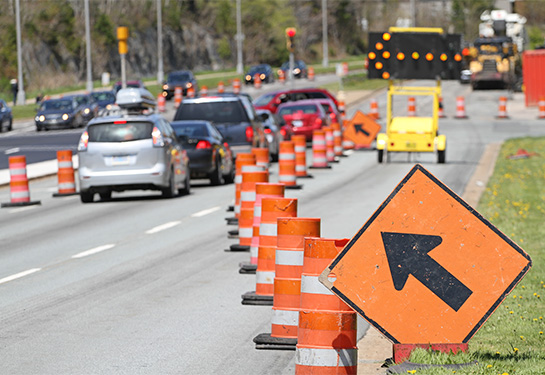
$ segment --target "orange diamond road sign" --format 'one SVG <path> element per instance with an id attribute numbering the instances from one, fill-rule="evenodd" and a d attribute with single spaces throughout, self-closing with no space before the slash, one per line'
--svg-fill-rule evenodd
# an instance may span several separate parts
<path id="1" fill-rule="evenodd" d="M 319 280 L 395 344 L 435 344 L 467 343 L 532 266 L 530 256 L 419 164 L 415 166 L 321 275 Z"/>
<path id="2" fill-rule="evenodd" d="M 344 131 L 343 136 L 354 143 L 356 147 L 369 147 L 380 131 L 381 127 L 374 119 L 359 111 L 357 111 L 352 119 L 349 121 L 347 126 Z"/>

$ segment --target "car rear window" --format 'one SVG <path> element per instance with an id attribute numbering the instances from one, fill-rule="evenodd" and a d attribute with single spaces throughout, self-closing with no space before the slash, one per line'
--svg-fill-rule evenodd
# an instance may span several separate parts
<path id="1" fill-rule="evenodd" d="M 290 106 L 279 109 L 279 114 L 282 115 L 290 115 L 292 114 L 300 111 L 307 114 L 312 114 L 317 113 L 317 107 L 313 105 L 293 105 L 295 106 Z"/>
<path id="2" fill-rule="evenodd" d="M 254 105 L 257 106 L 265 106 L 273 99 L 276 94 L 272 93 L 274 94 L 268 94 L 261 96 L 254 101 Z"/>
<path id="3" fill-rule="evenodd" d="M 180 125 L 173 124 L 172 125 L 177 136 L 184 135 L 190 138 L 193 137 L 203 137 L 208 135 L 208 133 L 206 125 L 202 124 Z"/>
<path id="4" fill-rule="evenodd" d="M 112 123 L 96 124 L 88 127 L 89 142 L 123 142 L 147 139 L 151 138 L 153 124 L 149 122 L 128 122 L 124 123 Z"/>
<path id="5" fill-rule="evenodd" d="M 233 123 L 248 122 L 249 120 L 240 102 L 238 101 L 218 101 L 216 102 L 204 102 L 182 103 L 177 112 L 175 117 L 175 121 L 182 120 L 202 120 L 209 121 L 213 123 Z"/>

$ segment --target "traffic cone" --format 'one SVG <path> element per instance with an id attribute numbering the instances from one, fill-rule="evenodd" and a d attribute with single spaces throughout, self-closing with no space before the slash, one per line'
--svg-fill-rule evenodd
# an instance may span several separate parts
<path id="1" fill-rule="evenodd" d="M 187 90 L 187 97 L 190 98 L 194 98 L 195 96 L 195 91 L 194 87 L 189 87 Z"/>
<path id="2" fill-rule="evenodd" d="M 1 207 L 15 207 L 33 205 L 41 204 L 41 201 L 31 201 L 26 167 L 26 157 L 23 155 L 19 156 L 13 156 L 9 157 L 10 183 L 10 203 L 1 203 Z"/>
<path id="3" fill-rule="evenodd" d="M 342 135 L 341 129 L 340 128 L 340 124 L 335 122 L 330 127 L 334 130 L 333 131 L 334 153 L 335 157 L 339 157 L 343 156 Z"/>
<path id="4" fill-rule="evenodd" d="M 376 99 L 371 99 L 370 104 L 370 108 L 369 117 L 371 117 L 373 119 L 380 119 L 379 111 L 378 108 L 378 104 Z"/>
<path id="5" fill-rule="evenodd" d="M 278 169 L 279 173 L 278 178 L 278 182 L 286 185 L 286 189 L 301 189 L 303 185 L 298 185 L 296 181 L 296 169 L 295 150 L 294 141 L 282 141 L 280 144 L 279 154 Z"/>
<path id="6" fill-rule="evenodd" d="M 307 77 L 309 81 L 314 81 L 315 77 L 315 72 L 313 67 L 312 66 L 308 68 L 308 77 Z"/>
<path id="7" fill-rule="evenodd" d="M 182 87 L 175 87 L 174 94 L 174 107 L 177 108 L 179 107 L 182 101 L 183 94 L 183 90 Z"/>
<path id="8" fill-rule="evenodd" d="M 306 158 L 306 137 L 303 135 L 293 135 L 290 139 L 294 142 L 295 160 L 295 168 L 296 168 L 295 172 L 297 178 L 313 178 L 313 176 L 307 173 Z"/>
<path id="9" fill-rule="evenodd" d="M 319 281 L 319 277 L 322 272 L 333 260 L 347 243 L 349 239 L 336 239 L 310 238 L 306 237 L 305 242 L 303 268 L 301 279 L 301 300 L 296 350 L 295 369 L 295 374 L 357 374 L 357 314 Z"/>
<path id="10" fill-rule="evenodd" d="M 243 263 L 239 264 L 240 268 L 238 273 L 247 274 L 256 274 L 259 243 L 259 228 L 261 221 L 261 214 L 262 200 L 265 198 L 283 198 L 285 191 L 285 185 L 277 183 L 256 183 L 256 199 L 254 205 L 254 211 L 252 231 L 252 238 L 250 248 L 250 263 Z"/>
<path id="11" fill-rule="evenodd" d="M 199 96 L 204 97 L 206 97 L 208 94 L 208 87 L 205 85 L 203 85 L 200 90 L 199 95 Z"/>
<path id="12" fill-rule="evenodd" d="M 241 90 L 241 80 L 239 78 L 235 78 L 233 81 L 233 91 L 235 94 L 239 94 Z"/>
<path id="13" fill-rule="evenodd" d="M 255 74 L 254 77 L 254 88 L 256 89 L 260 89 L 262 85 L 262 82 L 259 74 Z"/>
<path id="14" fill-rule="evenodd" d="M 343 101 L 342 99 L 338 101 L 338 109 L 342 116 L 346 115 L 345 114 L 345 104 L 344 99 Z"/>
<path id="15" fill-rule="evenodd" d="M 543 96 L 542 95 L 539 99 L 538 104 L 538 111 L 539 109 L 538 119 L 545 119 L 545 97 Z"/>
<path id="16" fill-rule="evenodd" d="M 251 152 L 255 155 L 256 159 L 256 165 L 261 166 L 266 169 L 270 168 L 269 167 L 269 159 L 270 161 L 269 153 L 269 149 L 267 148 L 252 148 Z"/>
<path id="17" fill-rule="evenodd" d="M 264 198 L 262 202 L 261 222 L 259 232 L 259 237 L 258 260 L 256 272 L 256 290 L 252 292 L 248 292 L 242 295 L 242 305 L 273 305 L 275 266 L 275 258 L 277 243 L 277 219 L 280 217 L 297 217 L 297 198 Z"/>
<path id="18" fill-rule="evenodd" d="M 320 237 L 320 218 L 286 218 L 282 217 L 277 219 L 277 246 L 275 262 L 274 292 L 273 303 L 273 316 L 271 322 L 271 333 L 262 333 L 255 337 L 256 349 L 281 349 L 294 350 L 297 343 L 297 337 L 301 292 L 301 276 L 303 268 L 304 249 L 305 237 Z"/>
<path id="19" fill-rule="evenodd" d="M 409 97 L 408 100 L 408 116 L 411 117 L 415 117 L 416 115 L 416 99 L 413 97 Z"/>
<path id="20" fill-rule="evenodd" d="M 438 116 L 440 118 L 445 118 L 443 103 L 443 98 L 441 97 L 439 97 L 439 101 Z"/>
<path id="21" fill-rule="evenodd" d="M 57 151 L 58 173 L 57 172 L 58 182 L 58 192 L 53 194 L 54 197 L 69 196 L 78 194 L 76 191 L 75 179 L 75 175 L 72 160 L 72 150 L 63 150 L 61 151 Z"/>
<path id="22" fill-rule="evenodd" d="M 166 99 L 161 92 L 158 96 L 157 101 L 157 107 L 159 112 L 165 112 L 166 110 Z"/>
<path id="23" fill-rule="evenodd" d="M 508 119 L 506 104 L 507 106 L 507 97 L 503 96 L 502 95 L 499 99 L 499 103 L 498 114 L 496 118 L 501 119 Z"/>
<path id="24" fill-rule="evenodd" d="M 240 213 L 240 185 L 242 181 L 242 167 L 246 165 L 256 165 L 255 155 L 251 153 L 238 153 L 235 160 L 235 180 L 234 178 L 235 186 L 235 202 L 234 209 L 235 217 L 226 218 L 228 224 L 238 225 L 238 217 Z M 259 169 L 256 168 L 256 170 L 261 170 Z"/>
<path id="25" fill-rule="evenodd" d="M 329 163 L 337 162 L 337 159 L 335 158 L 334 143 L 333 131 L 331 127 L 324 127 L 322 128 L 325 132 L 326 148 L 326 158 Z"/>
<path id="26" fill-rule="evenodd" d="M 242 181 L 240 187 L 240 212 L 238 220 L 238 233 L 239 243 L 231 245 L 228 251 L 249 251 L 251 243 L 254 205 L 255 201 L 255 184 L 259 182 L 268 182 L 269 173 L 259 166 L 243 166 L 242 171 Z M 245 169 L 253 169 L 250 171 L 246 172 Z M 254 168 L 258 168 L 262 170 L 254 170 Z"/>
<path id="27" fill-rule="evenodd" d="M 285 75 L 283 71 L 281 70 L 279 70 L 278 73 L 278 77 L 279 81 L 281 84 L 285 84 Z"/>
<path id="28" fill-rule="evenodd" d="M 313 133 L 312 145 L 313 157 L 313 164 L 308 168 L 317 169 L 327 169 L 332 167 L 328 165 L 327 156 L 326 142 L 325 135 L 325 131 L 322 129 L 318 130 L 314 130 Z"/>
<path id="29" fill-rule="evenodd" d="M 217 91 L 217 93 L 222 94 L 223 94 L 225 90 L 225 86 L 223 81 L 219 81 L 221 82 L 218 82 Z"/>
<path id="30" fill-rule="evenodd" d="M 465 107 L 465 98 L 462 96 L 458 96 L 456 99 L 456 113 L 455 118 L 458 119 L 464 119 L 468 118 L 466 114 Z"/>

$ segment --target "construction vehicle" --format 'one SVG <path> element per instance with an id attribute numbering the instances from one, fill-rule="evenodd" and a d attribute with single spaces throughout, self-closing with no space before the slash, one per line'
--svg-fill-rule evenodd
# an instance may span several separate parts
<path id="1" fill-rule="evenodd" d="M 517 90 L 521 87 L 522 79 L 521 54 L 525 48 L 527 37 L 525 26 L 527 18 L 515 13 L 509 13 L 504 10 L 484 11 L 481 16 L 482 22 L 479 26 L 479 36 L 464 53 L 471 75 L 470 81 L 473 89 L 486 88 L 506 88 L 512 90 Z"/>
<path id="2" fill-rule="evenodd" d="M 368 78 L 390 79 L 387 100 L 386 132 L 377 134 L 376 146 L 378 153 L 378 162 L 390 161 L 390 154 L 401 152 L 414 153 L 436 153 L 438 163 L 446 163 L 446 135 L 439 135 L 438 126 L 442 79 L 457 80 L 461 69 L 461 36 L 457 34 L 445 34 L 441 28 L 391 28 L 385 33 L 370 33 L 368 59 Z M 394 97 L 399 95 L 404 96 L 432 96 L 430 117 L 394 116 Z M 436 80 L 436 86 L 406 86 L 393 84 L 396 79 L 400 80 L 409 79 Z"/>

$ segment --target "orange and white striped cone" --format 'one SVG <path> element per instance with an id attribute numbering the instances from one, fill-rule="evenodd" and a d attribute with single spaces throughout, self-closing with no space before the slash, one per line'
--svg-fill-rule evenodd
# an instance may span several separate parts
<path id="1" fill-rule="evenodd" d="M 187 94 L 186 94 L 188 98 L 194 98 L 195 96 L 195 91 L 194 87 L 189 87 L 187 90 Z"/>
<path id="2" fill-rule="evenodd" d="M 256 183 L 256 199 L 254 205 L 253 228 L 250 250 L 250 263 L 243 263 L 239 264 L 240 268 L 238 273 L 245 274 L 256 274 L 257 265 L 259 242 L 259 228 L 261 221 L 261 212 L 262 200 L 265 198 L 283 198 L 285 191 L 285 185 L 277 183 Z"/>
<path id="3" fill-rule="evenodd" d="M 325 127 L 321 128 L 325 131 L 326 147 L 326 156 L 328 163 L 333 163 L 338 161 L 335 156 L 334 146 L 334 142 L 333 129 L 330 127 Z"/>
<path id="4" fill-rule="evenodd" d="M 321 129 L 319 130 L 314 130 L 313 133 L 312 145 L 313 157 L 313 164 L 308 168 L 315 169 L 327 169 L 332 167 L 328 165 L 327 156 L 327 152 L 325 134 L 325 130 Z"/>
<path id="5" fill-rule="evenodd" d="M 208 87 L 205 85 L 203 85 L 200 90 L 199 95 L 199 96 L 204 97 L 208 96 Z"/>
<path id="6" fill-rule="evenodd" d="M 165 95 L 164 97 L 162 93 L 160 93 L 157 98 L 157 107 L 159 112 L 165 112 L 166 110 L 166 100 Z"/>
<path id="7" fill-rule="evenodd" d="M 277 251 L 276 249 L 273 307 L 273 316 L 271 322 L 271 334 L 263 333 L 254 338 L 256 349 L 283 349 L 294 350 L 297 343 L 297 337 L 301 292 L 301 278 L 303 266 L 305 237 L 320 237 L 320 218 L 286 218 L 282 217 L 277 219 Z"/>
<path id="8" fill-rule="evenodd" d="M 371 117 L 373 119 L 380 119 L 380 116 L 378 107 L 378 103 L 376 99 L 371 99 L 370 104 L 370 108 L 369 117 Z"/>
<path id="9" fill-rule="evenodd" d="M 341 128 L 339 123 L 334 122 L 331 126 L 333 130 L 334 152 L 335 157 L 342 157 L 343 155 L 342 136 Z"/>
<path id="10" fill-rule="evenodd" d="M 223 94 L 225 90 L 225 87 L 224 82 L 220 81 L 219 83 L 218 81 L 217 92 L 219 94 Z"/>
<path id="11" fill-rule="evenodd" d="M 443 98 L 441 97 L 439 97 L 438 117 L 440 118 L 444 118 L 446 117 L 444 113 Z"/>
<path id="12" fill-rule="evenodd" d="M 1 207 L 12 207 L 34 205 L 41 204 L 41 201 L 31 201 L 30 196 L 29 185 L 27 176 L 26 161 L 26 157 L 22 155 L 20 156 L 13 156 L 9 157 L 10 185 L 10 203 L 1 203 Z"/>
<path id="13" fill-rule="evenodd" d="M 408 112 L 407 112 L 409 117 L 415 117 L 416 115 L 416 99 L 413 97 L 409 97 L 408 100 Z"/>
<path id="14" fill-rule="evenodd" d="M 456 113 L 455 118 L 458 119 L 464 119 L 468 118 L 466 114 L 465 105 L 465 98 L 462 96 L 458 96 L 456 99 Z"/>
<path id="15" fill-rule="evenodd" d="M 278 75 L 279 82 L 284 85 L 286 80 L 284 72 L 281 70 L 279 70 Z"/>
<path id="16" fill-rule="evenodd" d="M 296 171 L 295 148 L 293 141 L 282 141 L 279 146 L 278 175 L 278 182 L 286 185 L 286 189 L 301 189 L 303 185 L 298 185 L 296 181 Z"/>
<path id="17" fill-rule="evenodd" d="M 312 66 L 308 68 L 308 77 L 307 77 L 309 81 L 314 81 L 315 77 L 315 75 L 314 66 L 313 68 Z"/>
<path id="18" fill-rule="evenodd" d="M 235 78 L 233 81 L 232 85 L 233 87 L 233 91 L 235 94 L 239 94 L 241 91 L 241 80 L 239 78 Z"/>
<path id="19" fill-rule="evenodd" d="M 501 119 L 508 119 L 509 117 L 507 114 L 507 97 L 503 96 L 502 95 L 499 99 L 499 101 L 498 114 L 496 118 Z"/>
<path id="20" fill-rule="evenodd" d="M 254 77 L 254 88 L 256 89 L 260 89 L 262 86 L 262 81 L 259 74 L 255 74 Z"/>
<path id="21" fill-rule="evenodd" d="M 256 161 L 255 156 L 251 153 L 238 153 L 235 160 L 235 177 L 234 181 L 235 185 L 235 203 L 233 208 L 235 215 L 234 217 L 226 218 L 228 224 L 233 225 L 238 225 L 238 217 L 240 213 L 240 185 L 242 181 L 242 167 L 246 165 L 256 165 Z M 255 168 L 259 171 L 260 169 Z"/>
<path id="22" fill-rule="evenodd" d="M 357 374 L 357 314 L 319 281 L 319 276 L 329 265 L 349 240 L 345 239 L 306 238 L 305 243 L 303 267 L 301 282 L 301 301 L 295 363 L 295 374 L 301 375 L 308 374 L 322 374 L 326 375 L 347 374 Z"/>
<path id="23" fill-rule="evenodd" d="M 174 107 L 177 108 L 179 107 L 182 101 L 183 94 L 183 90 L 182 87 L 175 87 L 174 94 Z"/>
<path id="24" fill-rule="evenodd" d="M 261 166 L 267 170 L 268 170 L 269 166 L 270 157 L 269 154 L 269 149 L 267 148 L 252 148 L 251 152 L 255 155 L 256 159 L 256 165 Z"/>
<path id="25" fill-rule="evenodd" d="M 290 139 L 294 142 L 295 160 L 295 168 L 296 168 L 295 172 L 297 178 L 313 178 L 312 174 L 311 176 L 307 171 L 306 160 L 306 137 L 303 135 L 293 135 Z"/>
<path id="26" fill-rule="evenodd" d="M 345 104 L 344 100 L 339 100 L 338 103 L 338 109 L 342 116 L 346 115 L 345 114 Z"/>
<path id="27" fill-rule="evenodd" d="M 58 171 L 57 175 L 58 179 L 58 192 L 53 194 L 54 197 L 58 197 L 74 195 L 78 194 L 76 191 L 75 176 L 72 159 L 72 150 L 62 150 L 57 152 Z"/>
<path id="28" fill-rule="evenodd" d="M 538 105 L 538 119 L 545 119 L 545 96 L 544 98 L 543 96 L 539 98 Z"/>
<path id="29" fill-rule="evenodd" d="M 247 305 L 273 305 L 275 267 L 275 263 L 277 243 L 277 219 L 280 217 L 297 217 L 297 198 L 263 198 L 262 203 L 261 221 L 259 232 L 259 240 L 258 257 L 256 273 L 256 290 L 252 292 L 248 292 L 242 295 L 242 304 Z"/>

